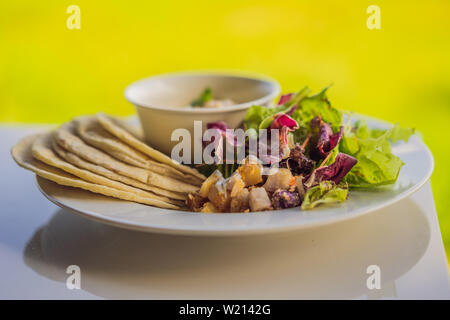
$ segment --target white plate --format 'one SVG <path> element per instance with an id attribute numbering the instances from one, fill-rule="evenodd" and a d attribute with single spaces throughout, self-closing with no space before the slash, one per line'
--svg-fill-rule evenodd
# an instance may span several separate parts
<path id="1" fill-rule="evenodd" d="M 413 136 L 408 143 L 400 142 L 393 147 L 393 152 L 402 159 L 405 164 L 401 170 L 397 183 L 393 186 L 371 191 L 351 191 L 348 201 L 343 204 L 319 207 L 310 211 L 302 211 L 298 208 L 264 212 L 260 213 L 207 214 L 163 209 L 115 199 L 74 188 L 61 186 L 55 183 L 38 177 L 37 183 L 41 192 L 51 201 L 61 207 L 69 210 L 88 218 L 119 227 L 150 232 L 190 235 L 214 235 L 257 234 L 310 228 L 354 218 L 374 211 L 390 205 L 410 195 L 419 189 L 431 176 L 434 166 L 434 162 L 431 153 L 418 136 Z M 369 126 L 382 128 L 388 125 L 382 121 L 367 118 Z"/>

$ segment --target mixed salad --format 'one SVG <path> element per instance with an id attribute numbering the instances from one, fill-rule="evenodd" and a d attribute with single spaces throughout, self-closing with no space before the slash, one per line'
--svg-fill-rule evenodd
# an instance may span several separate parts
<path id="1" fill-rule="evenodd" d="M 363 121 L 352 122 L 350 116 L 344 121 L 344 112 L 332 106 L 326 96 L 327 88 L 314 95 L 310 95 L 310 90 L 306 87 L 298 92 L 282 95 L 274 107 L 252 106 L 247 112 L 242 124 L 244 130 L 252 129 L 255 134 L 246 138 L 245 144 L 250 145 L 252 139 L 257 139 L 265 129 L 278 129 L 279 150 L 270 150 L 269 142 L 265 149 L 270 151 L 265 155 L 253 154 L 246 148 L 246 157 L 242 163 L 203 164 L 197 168 L 209 177 L 203 182 L 199 192 L 189 194 L 187 204 L 190 210 L 203 213 L 220 212 L 242 212 L 274 210 L 298 207 L 306 211 L 322 204 L 343 202 L 348 198 L 350 188 L 373 188 L 396 183 L 403 162 L 391 152 L 391 144 L 401 140 L 407 141 L 415 130 L 396 125 L 387 130 L 372 129 Z M 231 133 L 226 123 L 220 121 L 208 124 L 207 128 L 215 130 L 223 137 L 223 143 L 237 147 L 236 137 Z"/>

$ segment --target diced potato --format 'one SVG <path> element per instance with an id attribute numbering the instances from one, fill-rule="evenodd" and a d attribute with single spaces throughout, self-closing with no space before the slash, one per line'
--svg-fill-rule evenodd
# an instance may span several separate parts
<path id="1" fill-rule="evenodd" d="M 220 212 L 224 212 L 228 209 L 231 198 L 229 196 L 222 180 L 220 180 L 213 184 L 210 188 L 208 194 L 208 198 Z"/>
<path id="2" fill-rule="evenodd" d="M 204 197 L 204 198 L 208 197 L 208 192 L 209 194 L 210 187 L 218 181 L 222 179 L 223 179 L 222 173 L 220 171 L 216 170 L 203 182 L 199 192 L 200 196 Z"/>
<path id="3" fill-rule="evenodd" d="M 268 176 L 267 180 L 263 187 L 264 187 L 266 191 L 270 192 L 274 192 L 278 189 L 288 189 L 290 186 L 290 182 L 293 177 L 291 172 L 289 169 L 285 168 L 280 168 Z"/>
<path id="4" fill-rule="evenodd" d="M 247 188 L 243 188 L 236 196 L 231 198 L 230 207 L 230 212 L 243 212 L 249 209 L 249 191 Z"/>
<path id="5" fill-rule="evenodd" d="M 268 210 L 272 209 L 271 201 L 268 196 L 268 195 L 265 189 L 261 187 L 257 188 L 253 188 L 250 192 L 249 195 L 249 204 L 251 211 L 261 211 Z"/>
<path id="6" fill-rule="evenodd" d="M 242 180 L 242 179 L 241 175 L 237 172 L 234 172 L 230 177 L 226 179 L 226 187 L 227 191 L 231 191 L 236 183 Z"/>
<path id="7" fill-rule="evenodd" d="M 245 186 L 249 186 L 257 184 L 263 181 L 262 176 L 262 166 L 258 161 L 251 158 L 246 158 L 243 163 L 238 169 L 238 171 L 242 178 L 245 184 Z"/>
<path id="8" fill-rule="evenodd" d="M 239 180 L 235 182 L 230 192 L 230 194 L 232 198 L 237 196 L 241 192 L 244 190 L 245 186 L 244 180 L 240 179 Z"/>
<path id="9" fill-rule="evenodd" d="M 203 206 L 200 212 L 205 213 L 212 213 L 221 212 L 210 202 L 206 202 Z"/>

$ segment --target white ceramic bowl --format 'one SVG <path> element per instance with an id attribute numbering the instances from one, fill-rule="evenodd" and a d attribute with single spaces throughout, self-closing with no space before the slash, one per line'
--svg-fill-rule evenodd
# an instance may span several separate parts
<path id="1" fill-rule="evenodd" d="M 171 134 L 175 129 L 182 128 L 189 130 L 193 138 L 194 120 L 201 120 L 204 130 L 207 123 L 220 120 L 224 121 L 233 128 L 237 127 L 241 122 L 248 108 L 254 105 L 268 105 L 280 94 L 280 87 L 277 81 L 263 77 L 251 77 L 228 74 L 210 73 L 171 73 L 152 77 L 137 81 L 128 86 L 125 91 L 125 98 L 135 106 L 143 129 L 146 142 L 155 148 L 169 155 L 174 145 L 179 142 L 171 142 Z M 211 88 L 214 99 L 224 99 L 228 98 L 234 101 L 235 105 L 216 108 L 190 107 L 189 103 L 199 96 L 206 87 Z"/>

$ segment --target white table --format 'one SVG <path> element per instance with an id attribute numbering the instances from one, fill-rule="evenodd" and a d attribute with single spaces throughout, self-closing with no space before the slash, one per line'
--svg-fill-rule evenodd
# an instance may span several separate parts
<path id="1" fill-rule="evenodd" d="M 0 299 L 53 299 L 143 298 L 154 299 L 290 299 L 313 298 L 396 299 L 450 299 L 448 270 L 430 184 L 426 185 L 412 197 L 390 207 L 351 221 L 303 232 L 293 232 L 275 235 L 226 238 L 185 237 L 150 234 L 120 229 L 91 221 L 59 208 L 44 198 L 36 187 L 34 174 L 19 168 L 9 155 L 9 149 L 21 136 L 43 129 L 37 126 L 14 126 L 2 125 L 0 132 Z M 66 267 L 77 264 L 81 269 L 81 290 L 69 290 L 66 286 Z M 368 265 L 378 265 L 381 271 L 381 289 L 368 290 L 366 281 L 369 276 L 366 272 Z"/>

